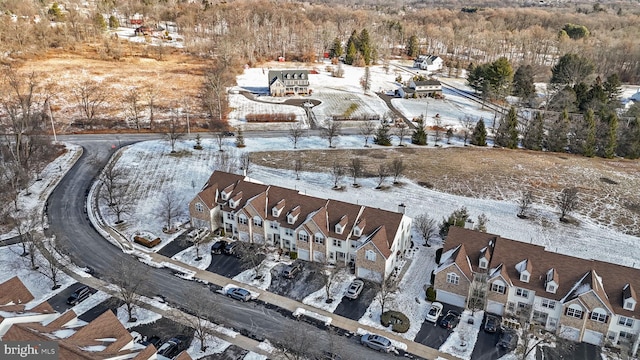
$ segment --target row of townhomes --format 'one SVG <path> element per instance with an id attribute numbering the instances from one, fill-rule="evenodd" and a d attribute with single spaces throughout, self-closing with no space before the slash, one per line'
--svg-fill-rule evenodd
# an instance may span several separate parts
<path id="1" fill-rule="evenodd" d="M 439 265 L 435 271 L 435 285 L 438 300 L 462 307 L 482 309 L 492 313 L 525 319 L 565 338 L 597 345 L 613 345 L 629 350 L 635 357 L 640 339 L 640 308 L 636 291 L 640 286 L 640 270 L 601 261 L 584 259 L 547 251 L 544 247 L 503 238 L 499 236 L 452 226 L 447 237 Z"/>
<path id="2" fill-rule="evenodd" d="M 350 264 L 355 267 L 357 276 L 378 281 L 398 270 L 398 262 L 403 256 L 411 241 L 411 219 L 402 212 L 394 212 L 335 200 L 331 200 L 309 196 L 292 189 L 259 183 L 244 176 L 219 171 L 215 171 L 201 190 L 189 205 L 192 227 L 206 228 L 212 231 L 223 229 L 228 236 L 245 242 L 264 243 L 292 252 L 296 252 L 299 259 L 313 262 Z"/>
<path id="3" fill-rule="evenodd" d="M 158 359 L 157 349 L 152 344 L 144 345 L 137 343 L 131 334 L 118 319 L 110 309 L 106 311 L 88 323 L 78 318 L 77 314 L 71 309 L 61 314 L 55 311 L 47 301 L 38 302 L 17 276 L 0 284 L 0 341 L 56 342 L 58 346 L 57 357 L 62 360 L 120 360 L 124 359 L 139 360 L 151 360 Z M 185 350 L 174 359 L 179 360 L 190 360 L 191 358 Z"/>

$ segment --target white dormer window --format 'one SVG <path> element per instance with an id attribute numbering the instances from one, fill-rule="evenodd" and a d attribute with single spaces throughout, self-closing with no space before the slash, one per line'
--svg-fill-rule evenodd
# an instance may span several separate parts
<path id="1" fill-rule="evenodd" d="M 354 229 L 354 236 L 361 236 L 362 234 L 362 232 L 360 228 L 356 226 Z"/>
<path id="2" fill-rule="evenodd" d="M 633 298 L 629 298 L 624 301 L 624 306 L 622 307 L 626 310 L 634 311 L 635 309 L 636 302 Z"/>
<path id="3" fill-rule="evenodd" d="M 287 220 L 288 224 L 294 224 L 296 219 L 296 217 L 291 214 L 290 213 L 287 217 Z"/>
<path id="4" fill-rule="evenodd" d="M 272 210 L 272 216 L 277 217 L 279 217 L 281 213 L 282 209 L 283 208 L 278 209 L 277 207 L 273 207 Z"/>
<path id="5" fill-rule="evenodd" d="M 548 285 L 547 283 L 546 291 L 550 293 L 556 293 L 557 287 L 556 288 L 555 284 L 549 283 Z"/>
<path id="6" fill-rule="evenodd" d="M 229 206 L 234 209 L 237 207 L 238 203 L 239 202 L 237 202 L 232 199 L 230 200 L 229 201 Z"/>
<path id="7" fill-rule="evenodd" d="M 529 275 L 528 271 L 523 271 L 520 275 L 520 281 L 527 283 L 529 282 L 530 275 Z"/>
<path id="8" fill-rule="evenodd" d="M 479 262 L 479 267 L 483 269 L 487 269 L 488 265 L 488 263 L 486 259 L 485 258 L 481 258 Z"/>
<path id="9" fill-rule="evenodd" d="M 230 193 L 229 193 L 222 191 L 221 195 L 222 199 L 226 201 L 227 200 L 229 199 Z"/>
<path id="10" fill-rule="evenodd" d="M 343 228 L 340 224 L 336 224 L 335 227 L 335 232 L 338 234 L 342 234 L 343 230 Z"/>

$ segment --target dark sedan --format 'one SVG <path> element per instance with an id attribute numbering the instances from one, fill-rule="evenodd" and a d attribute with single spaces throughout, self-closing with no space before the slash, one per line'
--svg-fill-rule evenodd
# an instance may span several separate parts
<path id="1" fill-rule="evenodd" d="M 451 310 L 447 312 L 447 313 L 441 320 L 440 322 L 440 326 L 446 329 L 451 329 L 455 328 L 458 324 L 459 323 L 460 315 L 458 312 Z"/>

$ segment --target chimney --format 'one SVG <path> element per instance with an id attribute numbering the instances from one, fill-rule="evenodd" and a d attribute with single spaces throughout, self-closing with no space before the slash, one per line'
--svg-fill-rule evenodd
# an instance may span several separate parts
<path id="1" fill-rule="evenodd" d="M 406 206 L 404 203 L 402 203 L 398 205 L 398 212 L 404 214 L 405 214 Z"/>

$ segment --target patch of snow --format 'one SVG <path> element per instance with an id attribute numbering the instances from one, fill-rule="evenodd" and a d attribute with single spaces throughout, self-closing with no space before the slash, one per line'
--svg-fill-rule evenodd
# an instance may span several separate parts
<path id="1" fill-rule="evenodd" d="M 248 352 L 243 358 L 243 360 L 267 360 L 268 358 L 269 357 L 253 352 Z"/>
<path id="2" fill-rule="evenodd" d="M 302 300 L 303 303 L 329 312 L 334 312 L 337 307 L 340 303 L 343 296 L 346 292 L 350 284 L 356 277 L 346 270 L 338 272 L 335 276 L 334 281 L 329 288 L 330 298 L 335 299 L 331 303 L 327 303 L 327 293 L 324 286 L 320 289 L 310 294 Z"/>
<path id="3" fill-rule="evenodd" d="M 134 307 L 132 313 L 132 317 L 137 320 L 134 322 L 128 322 L 129 318 L 127 310 L 125 305 L 121 305 L 117 310 L 117 314 L 116 315 L 118 319 L 123 325 L 125 328 L 129 329 L 139 325 L 153 323 L 163 317 L 161 315 L 154 312 L 138 306 Z"/>
<path id="4" fill-rule="evenodd" d="M 481 326 L 484 313 L 483 311 L 478 311 L 473 314 L 470 310 L 465 310 L 461 315 L 460 322 L 439 349 L 441 352 L 450 354 L 465 360 L 470 360 L 478 335 L 479 330 Z M 473 319 L 473 324 L 469 324 L 469 319 Z"/>
<path id="5" fill-rule="evenodd" d="M 62 330 L 57 330 L 51 333 L 51 334 L 57 338 L 62 339 L 67 338 L 74 334 L 76 331 L 77 330 L 69 329 L 60 329 Z"/>
<path id="6" fill-rule="evenodd" d="M 526 271 L 527 261 L 526 259 L 525 259 L 515 265 L 515 267 L 518 272 L 518 273 L 522 273 L 525 269 Z"/>
<path id="7" fill-rule="evenodd" d="M 269 353 L 273 353 L 276 349 L 269 341 L 265 339 L 265 340 L 261 342 L 256 346 L 260 349 L 264 351 Z"/>
<path id="8" fill-rule="evenodd" d="M 323 322 L 327 326 L 331 325 L 332 319 L 333 318 L 319 314 L 315 312 L 309 311 L 305 309 L 298 307 L 293 313 L 293 317 L 305 316 L 319 320 Z"/>
<path id="9" fill-rule="evenodd" d="M 196 260 L 196 246 L 192 246 L 180 252 L 172 257 L 173 260 L 176 260 L 196 268 L 203 270 L 207 269 L 211 263 L 212 257 L 210 252 L 206 250 L 208 245 L 202 243 L 199 247 L 199 255 L 201 258 L 201 260 Z"/>
<path id="10" fill-rule="evenodd" d="M 206 347 L 205 351 L 201 351 L 201 343 L 199 339 L 195 338 L 192 341 L 189 348 L 188 347 L 187 352 L 191 357 L 193 359 L 199 359 L 211 355 L 215 354 L 219 354 L 225 351 L 231 344 L 228 342 L 218 338 L 209 336 L 205 341 L 204 346 Z"/>
<path id="11" fill-rule="evenodd" d="M 91 352 L 101 352 L 105 350 L 106 348 L 106 346 L 102 345 L 95 345 L 91 346 L 81 347 L 80 349 L 84 351 Z"/>

